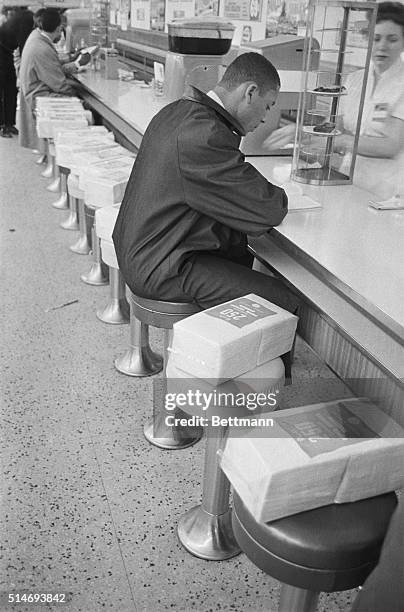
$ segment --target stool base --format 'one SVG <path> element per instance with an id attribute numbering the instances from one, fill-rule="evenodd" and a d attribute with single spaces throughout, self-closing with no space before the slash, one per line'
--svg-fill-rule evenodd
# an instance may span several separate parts
<path id="1" fill-rule="evenodd" d="M 107 306 L 103 309 L 98 310 L 96 313 L 97 318 L 101 321 L 108 324 L 118 325 L 123 324 L 128 324 L 130 319 L 129 314 L 129 305 L 125 297 L 119 299 L 112 299 Z"/>
<path id="2" fill-rule="evenodd" d="M 122 373 L 130 376 L 141 377 L 154 375 L 163 369 L 163 360 L 160 355 L 153 352 L 149 346 L 135 346 L 129 348 L 123 356 L 116 359 L 114 363 L 116 369 Z"/>
<path id="3" fill-rule="evenodd" d="M 53 172 L 53 166 L 52 161 L 50 156 L 48 159 L 47 167 L 46 165 L 45 169 L 41 172 L 41 176 L 44 178 L 52 178 Z"/>
<path id="4" fill-rule="evenodd" d="M 236 541 L 232 529 L 231 512 L 230 508 L 225 514 L 217 515 L 213 515 L 209 513 L 200 505 L 193 508 L 184 514 L 179 521 L 177 529 L 179 540 L 186 550 L 195 556 L 202 559 L 216 561 L 229 559 L 239 554 L 241 550 Z"/>
<path id="5" fill-rule="evenodd" d="M 158 417 L 154 420 L 152 419 L 145 424 L 143 431 L 145 438 L 153 445 L 166 450 L 175 450 L 184 449 L 198 442 L 203 436 L 203 427 L 193 427 L 192 430 L 179 426 L 167 426 L 164 421 Z"/>
<path id="6" fill-rule="evenodd" d="M 76 231 L 79 230 L 77 215 L 76 211 L 72 210 L 70 210 L 70 212 L 66 220 L 61 223 L 60 222 L 60 227 L 66 230 Z"/>
<path id="7" fill-rule="evenodd" d="M 52 203 L 52 207 L 56 209 L 64 210 L 68 209 L 68 197 L 67 193 L 62 193 L 58 199 L 54 202 Z"/>
<path id="8" fill-rule="evenodd" d="M 87 255 L 90 253 L 90 249 L 87 238 L 87 235 L 82 235 L 73 245 L 69 247 L 71 251 L 77 254 L 82 255 Z"/>
<path id="9" fill-rule="evenodd" d="M 45 188 L 49 191 L 55 193 L 59 192 L 60 188 L 60 177 L 57 177 Z"/>
<path id="10" fill-rule="evenodd" d="M 100 262 L 94 262 L 91 267 L 89 272 L 86 274 L 82 274 L 80 277 L 83 282 L 89 285 L 97 286 L 101 286 L 108 285 L 109 283 L 108 279 L 105 273 L 104 268 Z"/>
<path id="11" fill-rule="evenodd" d="M 37 165 L 41 165 L 46 163 L 47 159 L 47 158 L 46 154 L 42 154 L 35 162 Z M 37 152 L 39 152 L 38 150 Z"/>
<path id="12" fill-rule="evenodd" d="M 278 612 L 315 612 L 317 608 L 317 605 L 320 593 L 318 592 L 301 589 L 290 585 L 282 584 Z"/>

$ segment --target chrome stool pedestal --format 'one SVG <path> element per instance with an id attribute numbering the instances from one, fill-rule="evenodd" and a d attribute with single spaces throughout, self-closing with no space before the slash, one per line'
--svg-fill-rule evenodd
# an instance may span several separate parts
<path id="1" fill-rule="evenodd" d="M 229 505 L 230 483 L 220 467 L 218 452 L 223 449 L 225 435 L 228 427 L 218 427 L 206 426 L 206 434 L 207 434 L 203 485 L 202 504 L 195 507 L 184 514 L 179 521 L 177 529 L 179 539 L 182 545 L 193 555 L 206 560 L 223 560 L 231 558 L 242 552 L 233 535 L 231 510 Z"/>
<path id="2" fill-rule="evenodd" d="M 61 210 L 65 210 L 69 208 L 68 196 L 67 185 L 67 179 L 70 172 L 71 171 L 67 168 L 59 166 L 60 181 L 59 188 L 60 193 L 60 197 L 56 201 L 51 204 L 53 208 Z"/>
<path id="3" fill-rule="evenodd" d="M 52 159 L 53 169 L 53 174 L 52 172 L 53 178 L 54 179 L 46 188 L 47 190 L 53 193 L 58 193 L 60 190 L 60 183 L 61 183 L 59 166 L 56 163 L 55 157 L 53 155 Z"/>
<path id="4" fill-rule="evenodd" d="M 47 164 L 45 168 L 41 173 L 42 178 L 51 178 L 53 173 L 53 165 L 52 156 L 50 155 L 49 148 L 49 140 L 45 138 L 45 153 L 47 161 Z"/>
<path id="5" fill-rule="evenodd" d="M 145 438 L 152 444 L 160 448 L 172 450 L 185 448 L 199 441 L 203 434 L 203 427 L 193 427 L 169 426 L 166 422 L 166 416 L 164 406 L 164 395 L 166 387 L 166 380 L 165 371 L 167 360 L 168 348 L 171 342 L 172 328 L 174 323 L 200 311 L 200 307 L 193 303 L 182 303 L 145 299 L 131 293 L 130 299 L 131 311 L 131 323 L 133 318 L 137 321 L 136 325 L 154 326 L 165 330 L 164 343 L 164 376 L 162 380 L 161 397 L 154 397 L 154 414 L 144 427 Z M 186 415 L 177 409 L 176 414 L 180 417 Z"/>
<path id="6" fill-rule="evenodd" d="M 89 271 L 87 274 L 82 274 L 80 278 L 86 284 L 97 286 L 108 285 L 108 269 L 102 261 L 101 257 L 100 240 L 96 234 L 94 222 L 95 209 L 89 206 L 84 203 L 86 220 L 86 230 L 89 243 L 92 249 L 93 262 Z"/>
<path id="7" fill-rule="evenodd" d="M 38 165 L 42 165 L 46 163 L 47 161 L 46 148 L 45 143 L 45 139 L 41 138 L 38 138 L 38 150 L 35 151 L 41 155 L 36 159 L 35 163 Z"/>
<path id="8" fill-rule="evenodd" d="M 119 269 L 109 265 L 110 302 L 104 308 L 97 311 L 96 315 L 98 319 L 105 323 L 115 325 L 126 324 L 130 322 L 129 305 L 126 299 L 125 290 L 125 283 Z M 152 368 L 153 360 L 149 354 L 149 370 Z M 128 371 L 123 372 L 123 363 L 124 359 L 122 358 L 122 364 L 120 369 L 116 366 L 119 371 L 127 374 Z M 161 359 L 153 353 L 152 355 L 158 360 L 157 368 L 160 364 Z M 130 370 L 130 358 L 127 362 L 128 369 Z M 138 366 L 135 371 L 139 370 Z M 157 371 L 161 369 L 160 367 Z"/>
<path id="9" fill-rule="evenodd" d="M 212 417 L 239 416 L 247 420 L 251 413 L 247 407 L 227 400 L 222 405 L 220 399 L 216 401 L 205 410 L 191 403 L 184 408 L 188 415 L 203 417 L 206 431 L 206 444 L 203 480 L 202 503 L 185 513 L 179 521 L 177 530 L 179 539 L 185 549 L 199 558 L 215 561 L 228 559 L 240 553 L 240 548 L 234 536 L 232 525 L 232 512 L 230 506 L 230 483 L 220 466 L 220 457 L 225 444 L 226 435 L 229 429 L 229 425 L 212 425 Z M 219 398 L 223 395 L 227 398 L 234 398 L 238 390 L 247 389 L 256 393 L 268 394 L 270 392 L 279 393 L 280 387 L 284 386 L 284 367 L 281 358 L 275 358 L 235 378 L 216 385 L 207 381 L 201 380 L 196 383 L 192 376 L 188 375 L 189 383 L 187 383 L 187 375 L 170 362 L 166 372 L 171 385 L 182 385 L 191 389 L 196 384 L 197 389 L 206 388 L 208 392 L 217 391 L 214 396 Z"/>
<path id="10" fill-rule="evenodd" d="M 78 199 L 77 202 L 78 215 L 79 227 L 79 238 L 70 248 L 71 251 L 77 254 L 84 255 L 88 255 L 90 252 L 90 246 L 88 240 L 86 226 L 86 221 L 84 205 L 84 199 Z"/>
<path id="11" fill-rule="evenodd" d="M 116 369 L 120 372 L 127 375 L 137 377 L 144 377 L 153 375 L 159 372 L 163 369 L 163 360 L 161 356 L 153 352 L 150 346 L 149 339 L 149 326 L 141 322 L 134 316 L 132 300 L 130 302 L 130 347 L 122 356 L 117 358 L 114 363 Z"/>
<path id="12" fill-rule="evenodd" d="M 60 227 L 66 230 L 75 231 L 79 230 L 78 216 L 77 205 L 77 199 L 72 196 L 69 196 L 68 199 L 69 208 L 69 212 L 68 216 L 64 221 L 60 223 Z"/>

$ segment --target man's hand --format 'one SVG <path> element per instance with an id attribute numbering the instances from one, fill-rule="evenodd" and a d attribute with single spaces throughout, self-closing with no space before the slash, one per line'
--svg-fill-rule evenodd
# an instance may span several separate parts
<path id="1" fill-rule="evenodd" d="M 285 126 L 274 131 L 263 143 L 262 147 L 269 150 L 274 149 L 284 148 L 287 144 L 293 143 L 295 134 L 296 124 L 290 124 Z"/>
<path id="2" fill-rule="evenodd" d="M 87 65 L 90 61 L 91 57 L 90 53 L 80 53 L 80 54 L 76 61 L 76 65 L 80 66 L 84 66 Z"/>

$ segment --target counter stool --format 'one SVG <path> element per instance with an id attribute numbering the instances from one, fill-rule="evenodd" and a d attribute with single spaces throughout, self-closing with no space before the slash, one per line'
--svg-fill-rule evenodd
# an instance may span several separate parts
<path id="1" fill-rule="evenodd" d="M 95 223 L 96 233 L 100 240 L 101 252 L 102 261 L 109 267 L 110 301 L 104 308 L 97 311 L 97 316 L 102 322 L 110 324 L 122 324 L 129 323 L 129 305 L 126 299 L 125 283 L 119 268 L 112 237 L 113 230 L 119 210 L 120 205 L 102 207 L 95 212 Z"/>
<path id="2" fill-rule="evenodd" d="M 397 501 L 394 492 L 351 503 L 329 505 L 266 523 L 258 523 L 246 508 L 237 494 L 233 494 L 233 530 L 240 547 L 255 565 L 282 583 L 278 612 L 314 612 L 320 591 L 330 592 L 341 591 L 361 586 L 377 563 L 385 535 Z"/>
<path id="3" fill-rule="evenodd" d="M 59 190 L 60 196 L 56 201 L 52 203 L 52 207 L 61 210 L 67 210 L 69 207 L 68 189 L 67 184 L 68 177 L 70 173 L 70 169 L 62 166 L 58 166 L 59 170 L 60 178 Z M 65 227 L 65 229 L 74 229 L 69 227 L 68 228 L 61 224 L 62 227 Z"/>
<path id="4" fill-rule="evenodd" d="M 53 180 L 46 188 L 49 192 L 55 193 L 59 192 L 60 188 L 60 174 L 59 167 L 56 162 L 56 154 L 55 145 L 53 139 L 50 139 L 48 144 L 49 150 L 49 154 L 52 166 L 52 174 Z"/>
<path id="5" fill-rule="evenodd" d="M 103 262 L 101 258 L 100 240 L 96 233 L 94 221 L 96 208 L 88 205 L 84 200 L 84 210 L 87 239 L 90 248 L 92 252 L 93 261 L 90 268 L 89 272 L 80 276 L 81 280 L 87 284 L 97 286 L 108 285 L 108 269 Z"/>
<path id="6" fill-rule="evenodd" d="M 106 241 L 101 239 L 101 246 L 102 260 L 108 266 L 109 272 L 110 296 L 110 300 L 106 306 L 102 309 L 97 310 L 96 315 L 98 319 L 105 323 L 117 325 L 122 324 L 128 324 L 130 321 L 130 311 L 128 302 L 126 298 L 126 286 L 117 261 L 114 246 L 112 242 Z"/>
<path id="7" fill-rule="evenodd" d="M 135 376 L 141 376 L 153 374 L 163 369 L 164 377 L 162 381 L 164 387 L 166 380 L 165 375 L 165 370 L 167 362 L 167 354 L 171 341 L 173 324 L 201 310 L 195 303 L 182 303 L 146 299 L 130 293 L 130 318 L 131 348 L 120 358 L 116 359 L 115 366 L 120 372 Z M 161 398 L 155 398 L 157 405 L 154 406 L 154 416 L 144 425 L 144 434 L 149 443 L 164 449 L 180 449 L 185 448 L 197 442 L 203 434 L 202 428 L 195 428 L 191 431 L 180 427 L 169 427 L 165 422 L 165 414 L 162 403 L 163 394 Z M 164 329 L 164 345 L 163 362 L 154 360 L 155 369 L 146 373 L 142 373 L 144 363 L 147 370 L 149 364 L 143 358 L 150 352 L 148 330 L 149 325 Z M 178 411 L 183 415 L 182 411 Z"/>
<path id="8" fill-rule="evenodd" d="M 45 169 L 41 172 L 41 176 L 44 178 L 50 178 L 52 177 L 53 169 L 53 163 L 51 155 L 50 156 L 49 140 L 47 137 L 45 140 L 44 138 L 45 153 L 47 161 Z"/>
<path id="9" fill-rule="evenodd" d="M 42 165 L 46 163 L 47 161 L 46 149 L 45 140 L 44 138 L 38 138 L 38 150 L 35 151 L 40 154 L 38 158 L 34 162 L 38 165 Z"/>
<path id="10" fill-rule="evenodd" d="M 76 254 L 87 255 L 90 253 L 90 245 L 88 239 L 84 202 L 84 191 L 78 188 L 78 179 L 77 175 L 69 174 L 68 187 L 71 205 L 77 210 L 77 215 L 79 230 L 79 237 L 75 243 L 70 246 L 70 250 Z"/>
<path id="11" fill-rule="evenodd" d="M 177 531 L 179 539 L 184 548 L 199 558 L 216 561 L 228 559 L 240 553 L 240 547 L 233 534 L 232 521 L 232 511 L 229 504 L 230 494 L 230 483 L 220 466 L 220 456 L 225 444 L 225 439 L 230 426 L 226 424 L 212 425 L 212 416 L 227 417 L 255 418 L 257 414 L 240 405 L 216 405 L 204 410 L 200 407 L 190 404 L 183 409 L 188 415 L 205 418 L 206 443 L 203 482 L 202 503 L 186 512 L 179 521 Z M 279 393 L 280 388 L 284 386 L 284 378 L 285 372 L 282 360 L 278 357 L 232 380 L 227 381 L 219 385 L 207 384 L 205 380 L 195 381 L 191 376 L 168 364 L 167 377 L 175 390 L 175 378 L 179 379 L 180 385 L 177 391 L 181 391 L 181 385 L 186 385 L 186 379 L 190 378 L 190 386 L 196 386 L 199 391 L 205 391 L 213 397 L 218 397 L 221 393 L 235 396 L 239 391 L 247 394 L 246 388 L 256 393 Z"/>

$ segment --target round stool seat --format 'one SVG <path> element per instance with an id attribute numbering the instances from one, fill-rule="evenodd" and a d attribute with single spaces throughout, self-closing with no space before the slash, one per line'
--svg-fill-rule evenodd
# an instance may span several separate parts
<path id="1" fill-rule="evenodd" d="M 383 495 L 350 503 L 329 505 L 266 523 L 260 523 L 255 520 L 236 493 L 234 495 L 233 527 L 236 538 L 242 549 L 254 564 L 273 577 L 286 584 L 313 591 L 331 592 L 350 589 L 361 585 L 376 564 L 390 520 L 397 503 L 396 495 L 392 492 Z"/>
<path id="2" fill-rule="evenodd" d="M 84 191 L 82 191 L 79 187 L 79 179 L 77 175 L 70 173 L 68 177 L 67 182 L 68 191 L 70 196 L 79 199 L 83 199 L 84 197 Z"/>
<path id="3" fill-rule="evenodd" d="M 186 317 L 201 311 L 202 309 L 196 304 L 192 302 L 174 302 L 157 300 L 140 297 L 131 292 L 130 299 L 135 317 L 140 321 L 146 324 L 156 327 L 166 329 L 171 329 L 173 324 L 181 320 Z"/>

